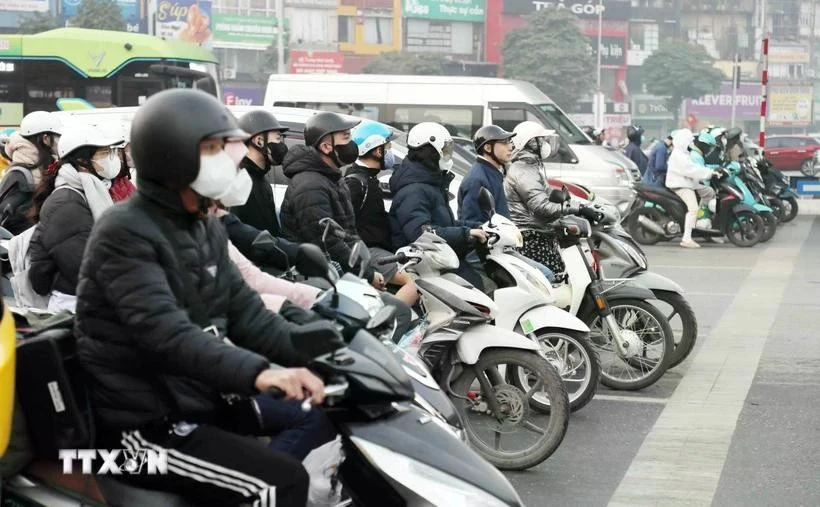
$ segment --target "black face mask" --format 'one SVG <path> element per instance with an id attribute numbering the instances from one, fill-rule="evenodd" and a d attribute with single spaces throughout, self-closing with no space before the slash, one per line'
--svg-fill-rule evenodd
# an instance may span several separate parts
<path id="1" fill-rule="evenodd" d="M 337 163 L 341 166 L 350 164 L 356 161 L 358 158 L 359 153 L 358 146 L 355 142 L 351 141 L 346 144 L 338 145 L 334 145 L 334 157 Z"/>
<path id="2" fill-rule="evenodd" d="M 267 146 L 270 165 L 275 166 L 282 165 L 283 161 L 285 157 L 288 152 L 288 147 L 283 141 L 278 143 L 268 143 Z"/>

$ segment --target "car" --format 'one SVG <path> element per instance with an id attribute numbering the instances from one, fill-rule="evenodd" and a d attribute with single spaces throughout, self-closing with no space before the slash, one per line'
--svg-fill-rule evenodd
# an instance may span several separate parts
<path id="1" fill-rule="evenodd" d="M 820 138 L 802 135 L 775 135 L 765 137 L 765 155 L 775 168 L 782 171 L 799 171 L 808 176 L 816 175 L 815 164 L 815 154 L 820 148 Z"/>

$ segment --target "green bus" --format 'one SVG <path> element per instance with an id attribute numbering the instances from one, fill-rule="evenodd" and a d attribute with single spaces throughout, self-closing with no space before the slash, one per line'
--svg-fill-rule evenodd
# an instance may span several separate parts
<path id="1" fill-rule="evenodd" d="M 0 126 L 18 126 L 24 115 L 35 110 L 58 111 L 58 100 L 70 98 L 83 99 L 92 107 L 137 106 L 153 93 L 170 88 L 200 88 L 220 98 L 216 59 L 212 53 L 194 44 L 134 33 L 73 28 L 61 28 L 33 35 L 13 35 L 0 34 Z"/>

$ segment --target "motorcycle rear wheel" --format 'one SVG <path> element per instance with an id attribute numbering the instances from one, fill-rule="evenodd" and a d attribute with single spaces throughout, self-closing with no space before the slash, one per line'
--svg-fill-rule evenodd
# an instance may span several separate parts
<path id="1" fill-rule="evenodd" d="M 676 292 L 657 290 L 653 292 L 657 299 L 672 308 L 672 309 L 666 317 L 675 335 L 675 340 L 674 351 L 668 369 L 674 368 L 685 360 L 690 354 L 694 348 L 698 334 L 698 325 L 696 315 L 687 300 L 681 295 Z M 675 316 L 679 316 L 681 321 L 681 331 L 679 337 L 675 326 L 672 325 Z"/>
<path id="2" fill-rule="evenodd" d="M 760 240 L 764 231 L 764 225 L 762 217 L 757 213 L 746 211 L 741 211 L 729 218 L 728 223 L 725 228 L 724 232 L 728 239 L 735 245 L 739 247 L 750 247 L 756 245 Z"/>
<path id="3" fill-rule="evenodd" d="M 788 197 L 781 200 L 783 204 L 784 213 L 783 214 L 782 222 L 785 223 L 792 221 L 797 215 L 799 210 L 797 199 L 793 197 Z"/>
<path id="4" fill-rule="evenodd" d="M 453 403 L 462 415 L 465 431 L 474 450 L 500 470 L 524 470 L 540 464 L 555 452 L 562 442 L 567 430 L 569 418 L 569 403 L 564 383 L 556 369 L 536 352 L 513 349 L 484 350 L 475 366 L 464 365 L 464 370 L 452 383 Z M 497 381 L 502 377 L 498 368 L 504 364 L 507 371 L 514 371 L 521 367 L 527 370 L 538 380 L 527 394 L 513 385 Z M 500 449 L 502 434 L 520 433 L 520 429 L 540 435 L 535 443 L 524 450 L 510 452 Z M 530 402 L 534 393 L 543 391 L 550 399 L 550 415 L 537 414 L 536 422 L 523 418 L 531 413 Z M 500 413 L 495 414 L 485 399 L 493 395 L 500 407 Z M 488 430 L 495 438 L 483 438 L 481 432 Z M 487 390 L 486 385 L 493 382 L 491 377 L 496 378 L 496 383 Z M 478 420 L 482 415 L 487 416 L 482 424 Z M 483 379 L 477 379 L 477 372 L 482 373 Z M 542 421 L 547 416 L 549 421 Z"/>
<path id="5" fill-rule="evenodd" d="M 773 238 L 777 230 L 777 224 L 778 222 L 776 216 L 771 212 L 761 212 L 760 215 L 763 221 L 764 227 L 763 232 L 761 236 L 760 242 L 763 243 L 767 242 Z"/>

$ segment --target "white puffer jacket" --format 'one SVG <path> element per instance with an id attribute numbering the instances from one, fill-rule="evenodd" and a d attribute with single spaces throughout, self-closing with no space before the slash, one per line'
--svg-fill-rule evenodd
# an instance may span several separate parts
<path id="1" fill-rule="evenodd" d="M 703 185 L 699 181 L 709 178 L 713 171 L 705 166 L 699 165 L 692 161 L 689 153 L 687 149 L 694 139 L 693 133 L 688 129 L 682 129 L 673 133 L 673 149 L 668 161 L 668 168 L 666 178 L 666 186 L 671 189 L 686 188 L 696 188 Z"/>

